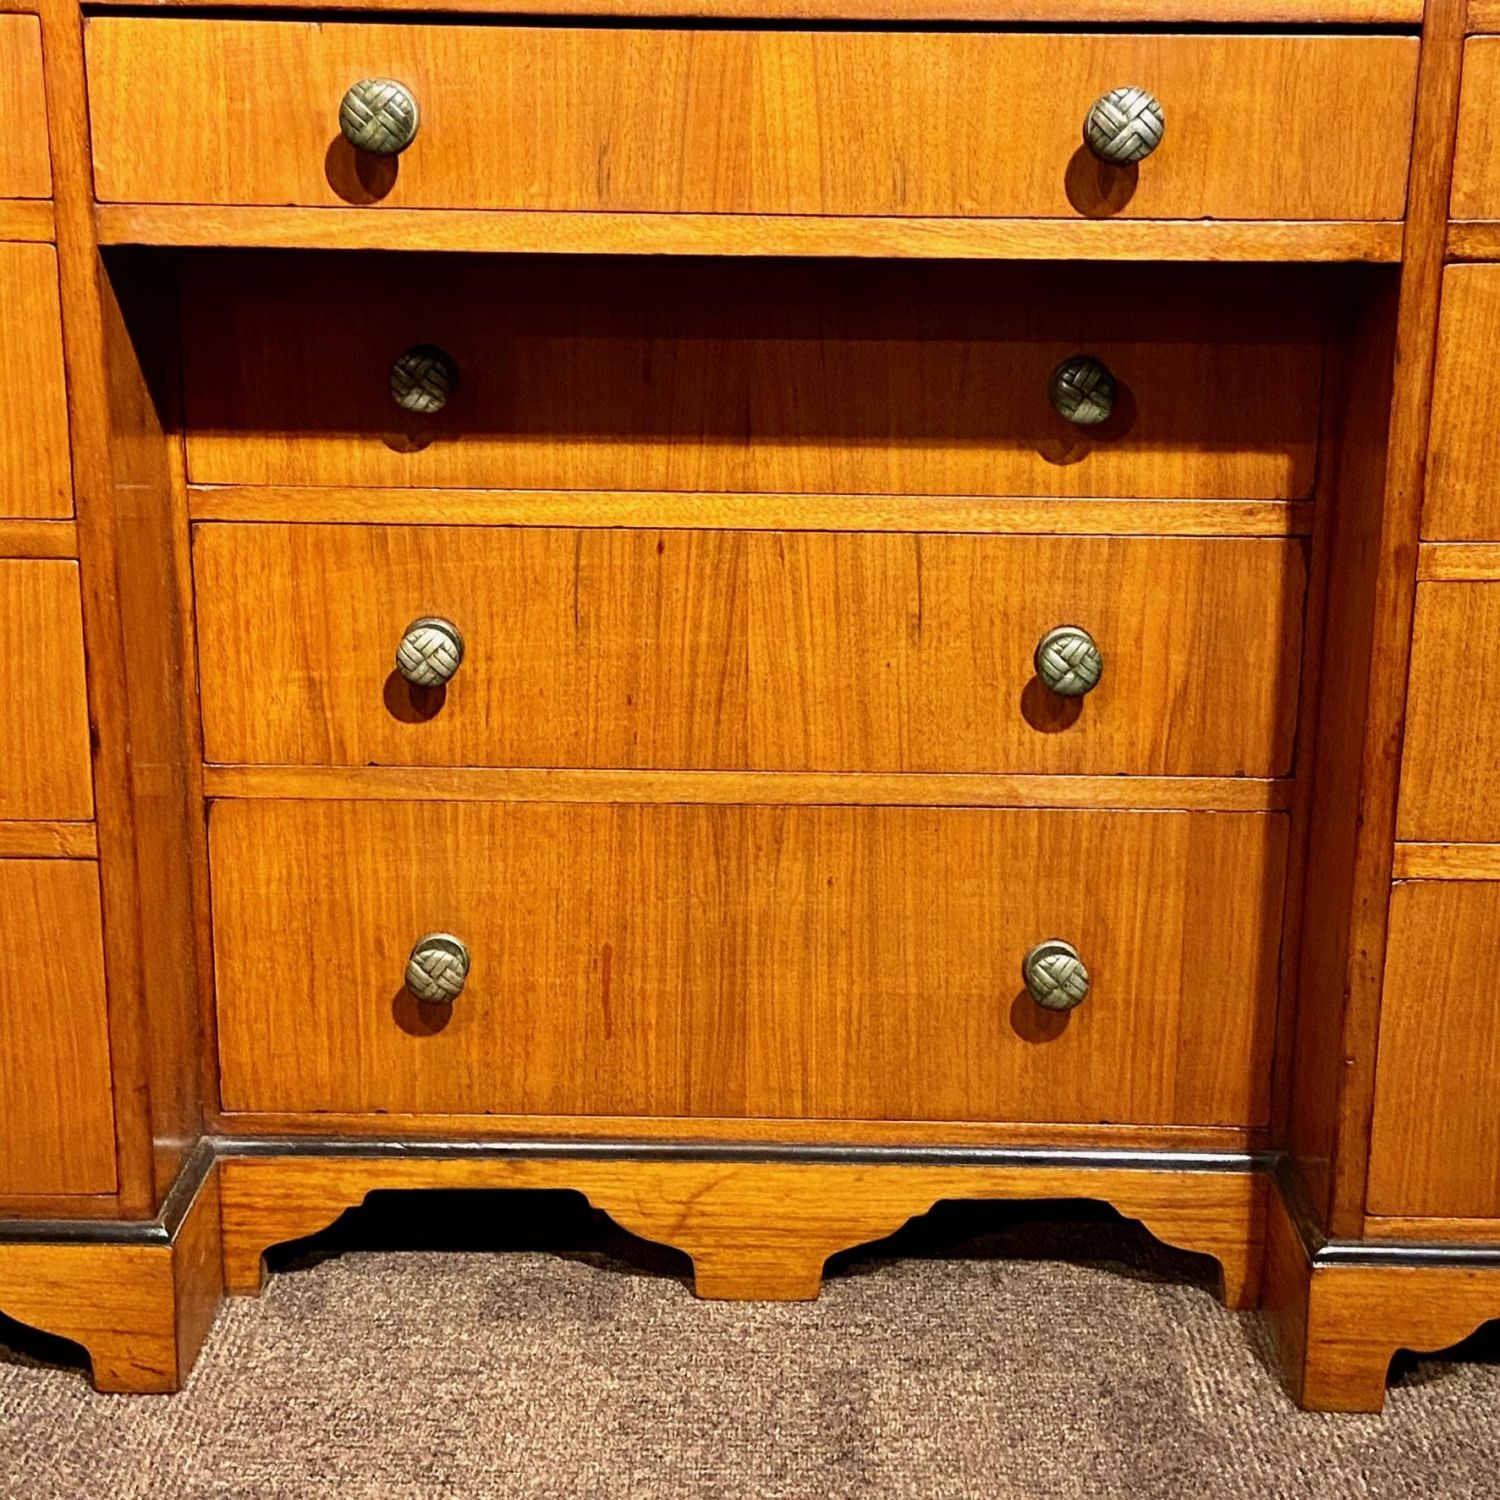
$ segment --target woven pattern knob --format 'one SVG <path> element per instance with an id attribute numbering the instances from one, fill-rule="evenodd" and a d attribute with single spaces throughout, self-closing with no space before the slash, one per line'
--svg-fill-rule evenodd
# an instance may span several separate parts
<path id="1" fill-rule="evenodd" d="M 434 345 L 415 345 L 397 357 L 390 370 L 389 383 L 391 394 L 397 405 L 406 411 L 422 414 L 432 414 L 441 410 L 447 403 L 458 383 L 457 367 L 445 351 Z"/>
<path id="2" fill-rule="evenodd" d="M 1054 408 L 1065 420 L 1080 426 L 1091 426 L 1105 422 L 1111 414 L 1117 394 L 1116 379 L 1103 362 L 1090 355 L 1078 355 L 1065 360 L 1053 370 L 1049 384 L 1049 397 Z"/>
<path id="3" fill-rule="evenodd" d="M 405 631 L 396 653 L 396 667 L 400 675 L 415 686 L 429 688 L 441 686 L 450 680 L 458 670 L 464 655 L 463 639 L 456 626 L 445 619 L 434 617 L 422 617 L 412 622 Z"/>
<path id="4" fill-rule="evenodd" d="M 1084 139 L 1089 148 L 1101 159 L 1113 165 L 1129 165 L 1140 161 L 1153 152 L 1161 142 L 1164 131 L 1164 113 L 1159 100 L 1147 90 L 1132 86 L 1114 88 L 1097 100 L 1088 113 L 1084 125 Z"/>
<path id="5" fill-rule="evenodd" d="M 389 156 L 398 154 L 411 145 L 419 130 L 420 118 L 416 99 L 404 85 L 394 80 L 378 78 L 361 80 L 348 89 L 341 102 L 339 120 L 341 132 L 354 148 L 376 155 Z"/>
<path id="6" fill-rule="evenodd" d="M 1025 985 L 1032 998 L 1040 1006 L 1051 1011 L 1068 1011 L 1080 1005 L 1089 993 L 1090 975 L 1076 948 L 1062 939 L 1049 939 L 1032 948 L 1023 961 L 1022 972 Z"/>
<path id="7" fill-rule="evenodd" d="M 1102 655 L 1092 636 L 1080 626 L 1062 625 L 1049 630 L 1037 644 L 1034 654 L 1035 674 L 1046 688 L 1062 697 L 1080 697 L 1091 691 L 1099 682 L 1103 667 Z"/>
<path id="8" fill-rule="evenodd" d="M 420 938 L 412 949 L 406 966 L 405 981 L 407 989 L 419 1001 L 431 1003 L 452 1003 L 464 989 L 470 967 L 470 957 L 466 946 L 457 936 L 435 931 Z"/>

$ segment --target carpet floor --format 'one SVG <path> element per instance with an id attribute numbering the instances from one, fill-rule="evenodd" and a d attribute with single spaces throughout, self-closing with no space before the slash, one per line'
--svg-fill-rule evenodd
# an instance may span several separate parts
<path id="1" fill-rule="evenodd" d="M 1208 1261 L 1166 1249 L 1104 1211 L 1077 1207 L 943 1206 L 883 1244 L 837 1260 L 816 1304 L 749 1305 L 696 1302 L 685 1286 L 686 1260 L 626 1236 L 570 1195 L 434 1195 L 374 1200 L 323 1235 L 286 1250 L 264 1297 L 225 1305 L 187 1387 L 179 1397 L 99 1397 L 68 1362 L 72 1348 L 10 1324 L 0 1327 L 0 1495 L 19 1500 L 226 1500 L 449 1500 L 691 1500 L 1015 1500 L 1357 1497 L 1494 1500 L 1500 1485 L 1500 1324 L 1443 1358 L 1402 1357 L 1383 1418 L 1299 1414 L 1276 1383 L 1258 1318 L 1219 1306 Z"/>

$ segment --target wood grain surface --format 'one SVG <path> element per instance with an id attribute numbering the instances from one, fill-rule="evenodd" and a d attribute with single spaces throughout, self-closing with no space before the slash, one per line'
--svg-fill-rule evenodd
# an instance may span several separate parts
<path id="1" fill-rule="evenodd" d="M 1500 132 L 1493 117 L 1500 102 L 1500 37 L 1473 36 L 1465 43 L 1461 102 L 1454 158 L 1450 213 L 1454 220 L 1500 220 L 1500 166 L 1496 159 L 1500 149 Z"/>
<path id="2" fill-rule="evenodd" d="M 97 196 L 111 202 L 331 205 L 380 201 L 404 207 L 1005 217 L 1127 215 L 1149 218 L 1398 219 L 1403 209 L 1418 49 L 1414 37 L 1177 35 L 438 26 L 102 17 L 87 27 Z M 1159 95 L 1171 122 L 1161 148 L 1136 169 L 1103 165 L 1080 143 L 1082 121 L 1097 98 L 1124 79 L 1139 79 Z M 353 79 L 395 77 L 412 89 L 421 109 L 421 132 L 397 162 L 362 159 L 338 133 L 338 104 Z M 1370 97 L 1381 98 L 1382 129 L 1372 132 L 1362 123 Z M 276 119 L 274 131 L 251 126 L 262 114 Z"/>
<path id="3" fill-rule="evenodd" d="M 1082 282 L 1070 266 L 701 260 L 267 256 L 228 252 L 196 258 L 183 275 L 188 476 L 194 483 L 687 491 L 1256 499 L 1306 499 L 1312 491 L 1324 342 L 1337 296 L 1317 270 L 1096 266 Z M 1123 388 L 1110 421 L 1087 430 L 1064 421 L 1048 401 L 1049 376 L 1059 361 L 1083 352 L 1104 360 Z M 391 361 L 417 342 L 440 345 L 458 365 L 459 390 L 436 417 L 402 413 L 388 392 Z"/>
<path id="4" fill-rule="evenodd" d="M 60 560 L 0 560 L 0 635 L 18 654 L 9 693 L 4 753 L 0 755 L 0 819 L 85 820 L 93 811 L 90 734 L 77 563 Z"/>
<path id="5" fill-rule="evenodd" d="M 1256 1124 L 1265 1116 L 1286 824 L 1279 815 L 1007 812 L 959 809 L 219 802 L 210 818 L 223 1098 L 226 1110 L 461 1111 Z M 1094 991 L 1071 1017 L 1044 1015 L 1022 989 L 1020 961 L 1046 935 L 1075 941 L 1092 967 Z M 474 955 L 468 988 L 450 1010 L 417 1004 L 402 987 L 407 954 L 418 937 L 431 930 L 458 932 Z"/>
<path id="6" fill-rule="evenodd" d="M 73 503 L 57 260 L 53 247 L 39 243 L 0 243 L 0 305 L 6 312 L 0 320 L 0 517 L 60 518 L 72 515 Z"/>
<path id="7" fill-rule="evenodd" d="M 194 551 L 206 754 L 211 761 L 362 766 L 388 764 L 627 768 L 1275 776 L 1290 770 L 1305 577 L 1302 545 L 1291 541 L 933 536 L 854 533 L 209 525 L 197 529 Z M 1035 644 L 1061 623 L 1089 629 L 1107 663 L 1097 688 L 1082 700 L 1058 698 L 1034 675 Z M 412 689 L 392 664 L 407 624 L 424 615 L 451 619 L 465 639 L 464 663 L 444 690 Z"/>
<path id="8" fill-rule="evenodd" d="M 48 197 L 52 189 L 42 57 L 41 25 L 36 15 L 0 14 L 0 120 L 4 120 L 5 144 L 0 156 L 0 198 L 41 199 Z"/>
<path id="9" fill-rule="evenodd" d="M 0 1141 L 0 1194 L 105 1193 L 116 1187 L 114 1124 L 106 1017 L 97 868 L 86 861 L 0 859 L 0 909 L 5 915 L 6 942 L 0 946 Z"/>

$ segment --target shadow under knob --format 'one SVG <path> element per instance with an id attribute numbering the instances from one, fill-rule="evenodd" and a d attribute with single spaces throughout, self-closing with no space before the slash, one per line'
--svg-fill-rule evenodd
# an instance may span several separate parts
<path id="1" fill-rule="evenodd" d="M 1049 939 L 1033 947 L 1025 957 L 1022 967 L 1023 980 L 1032 998 L 1039 1006 L 1052 1011 L 1068 1011 L 1080 1005 L 1087 996 L 1090 986 L 1090 975 L 1077 950 L 1070 944 L 1060 939 Z"/>
<path id="2" fill-rule="evenodd" d="M 458 629 L 452 622 L 436 617 L 422 617 L 412 622 L 407 628 L 397 649 L 395 662 L 398 673 L 413 685 L 426 688 L 438 687 L 448 682 L 458 670 L 464 655 L 463 639 Z"/>
<path id="3" fill-rule="evenodd" d="M 1090 692 L 1099 682 L 1103 666 L 1102 654 L 1089 632 L 1079 626 L 1063 625 L 1049 630 L 1037 644 L 1034 654 L 1035 675 L 1049 691 L 1063 697 L 1080 697 Z"/>
<path id="4" fill-rule="evenodd" d="M 1090 150 L 1102 160 L 1113 165 L 1125 166 L 1141 161 L 1158 147 L 1164 134 L 1164 112 L 1158 99 L 1147 90 L 1132 85 L 1111 90 L 1096 101 L 1088 113 L 1084 125 L 1084 139 Z"/>
<path id="5" fill-rule="evenodd" d="M 1049 383 L 1049 398 L 1054 408 L 1065 420 L 1080 426 L 1097 425 L 1106 421 L 1112 413 L 1117 393 L 1117 385 L 1113 374 L 1103 362 L 1091 355 L 1077 355 L 1065 360 L 1053 370 Z"/>
<path id="6" fill-rule="evenodd" d="M 402 83 L 389 79 L 362 79 L 347 90 L 341 102 L 339 117 L 340 129 L 346 140 L 358 150 L 381 156 L 395 156 L 410 146 L 417 135 L 420 123 L 419 109 L 412 93 Z"/>
<path id="7" fill-rule="evenodd" d="M 391 367 L 389 378 L 390 392 L 397 405 L 406 411 L 422 414 L 435 414 L 446 405 L 458 384 L 458 369 L 449 355 L 437 346 L 423 344 L 414 346 L 399 355 Z"/>
<path id="8" fill-rule="evenodd" d="M 417 1000 L 430 1003 L 452 1003 L 464 989 L 470 967 L 470 957 L 466 945 L 454 935 L 435 931 L 420 938 L 412 949 L 406 966 L 405 981 L 408 990 Z"/>

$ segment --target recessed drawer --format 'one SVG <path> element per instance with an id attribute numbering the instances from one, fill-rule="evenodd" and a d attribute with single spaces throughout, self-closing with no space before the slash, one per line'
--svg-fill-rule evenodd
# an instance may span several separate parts
<path id="1" fill-rule="evenodd" d="M 35 243 L 0 243 L 0 436 L 0 518 L 66 518 L 73 512 L 68 420 L 56 254 L 52 245 Z"/>
<path id="2" fill-rule="evenodd" d="M 92 772 L 78 570 L 76 562 L 60 560 L 0 560 L 0 636 L 17 654 L 7 697 L 5 743 L 0 758 L 0 819 L 85 820 L 93 815 Z"/>
<path id="3" fill-rule="evenodd" d="M 116 1187 L 114 1125 L 105 1001 L 100 906 L 96 865 L 84 861 L 0 859 L 0 912 L 4 912 L 5 940 L 0 946 L 0 1156 L 0 1194 L 26 1195 L 108 1193 Z"/>
<path id="4" fill-rule="evenodd" d="M 1500 1010 L 1496 1003 L 1493 977 L 1500 968 L 1500 883 L 1419 881 L 1399 884 L 1392 891 L 1379 1044 L 1369 1186 L 1369 1213 L 1387 1216 L 1500 1218 Z"/>
<path id="5" fill-rule="evenodd" d="M 1418 47 L 1414 37 L 962 33 L 464 26 L 97 18 L 87 24 L 96 190 L 103 201 L 329 205 L 380 202 L 410 207 L 728 213 L 1065 217 L 1114 213 L 1147 218 L 1396 219 L 1403 209 Z M 1084 120 L 1100 97 L 1122 87 L 1153 92 L 1165 113 L 1160 145 L 1138 164 L 1109 165 L 1084 145 Z M 1121 155 L 1148 134 L 1128 97 L 1099 137 Z M 349 103 L 352 137 L 400 154 L 359 151 L 342 134 L 345 92 L 364 80 L 398 84 Z M 1370 101 L 1379 100 L 1380 128 L 1370 129 Z"/>
<path id="6" fill-rule="evenodd" d="M 1418 584 L 1402 758 L 1397 837 L 1417 841 L 1500 841 L 1500 677 L 1490 665 L 1500 660 L 1500 583 L 1430 582 Z"/>
<path id="7" fill-rule="evenodd" d="M 42 58 L 40 20 L 31 14 L 4 14 L 0 16 L 0 120 L 4 121 L 5 145 L 0 154 L 0 198 L 38 199 L 48 197 L 52 190 Z M 9 306 L 9 300 L 0 293 L 0 305 Z"/>
<path id="8" fill-rule="evenodd" d="M 223 254 L 198 257 L 186 272 L 184 324 L 189 475 L 196 483 L 751 492 L 1295 499 L 1311 495 L 1330 290 L 1323 277 L 1260 268 L 782 262 L 562 258 Z M 1114 384 L 1105 421 L 1087 421 L 1102 411 L 1054 379 L 1076 357 L 1097 360 Z M 438 383 L 402 358 L 425 347 L 448 363 Z"/>
<path id="9" fill-rule="evenodd" d="M 1296 540 L 1031 537 L 865 533 L 213 524 L 196 529 L 194 550 L 206 756 L 216 762 L 885 771 L 981 771 L 1275 776 L 1291 769 L 1304 585 L 1304 545 Z"/>
<path id="10" fill-rule="evenodd" d="M 223 1101 L 229 1110 L 1019 1120 L 1252 1125 L 1265 1119 L 1286 842 L 1285 815 L 632 805 L 218 801 L 209 820 Z M 1043 1009 L 1022 974 L 1029 953 L 1051 939 L 1073 947 L 1034 959 L 1029 982 L 1054 999 L 1086 995 L 1073 1011 Z"/>

